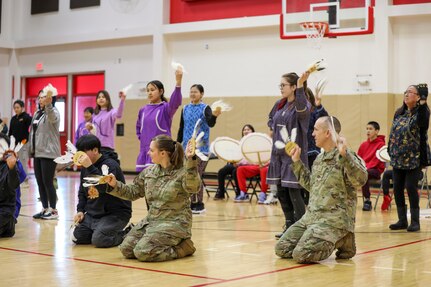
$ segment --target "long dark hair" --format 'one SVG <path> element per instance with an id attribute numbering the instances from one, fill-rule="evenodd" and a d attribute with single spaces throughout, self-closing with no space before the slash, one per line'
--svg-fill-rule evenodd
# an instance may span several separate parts
<path id="1" fill-rule="evenodd" d="M 255 131 L 254 127 L 250 124 L 245 124 L 242 129 L 241 134 L 242 132 L 241 137 L 245 136 L 244 135 L 243 133 L 245 128 L 247 127 L 252 130 L 253 134 Z"/>
<path id="2" fill-rule="evenodd" d="M 146 87 L 147 87 L 147 89 L 150 84 L 154 86 L 160 91 L 160 90 L 162 91 L 161 94 L 161 100 L 165 102 L 167 102 L 167 100 L 165 96 L 164 95 L 165 90 L 164 87 L 163 83 L 157 80 L 153 80 L 148 83 Z"/>
<path id="3" fill-rule="evenodd" d="M 97 92 L 96 97 L 96 108 L 94 109 L 94 113 L 97 115 L 101 110 L 101 106 L 97 104 L 97 99 L 100 93 L 102 93 L 107 101 L 108 103 L 107 107 L 107 111 L 109 111 L 114 108 L 113 107 L 111 101 L 111 99 L 109 93 L 105 90 L 101 90 Z"/>
<path id="4" fill-rule="evenodd" d="M 160 152 L 161 151 L 166 151 L 168 154 L 170 158 L 170 163 L 173 165 L 174 169 L 178 169 L 184 166 L 184 152 L 182 146 L 179 142 L 173 141 L 172 138 L 166 135 L 159 135 L 155 137 L 152 140 L 156 145 Z"/>

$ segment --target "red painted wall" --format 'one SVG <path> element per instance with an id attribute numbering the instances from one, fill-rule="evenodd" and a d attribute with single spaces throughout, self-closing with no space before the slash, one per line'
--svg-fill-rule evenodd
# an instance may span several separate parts
<path id="1" fill-rule="evenodd" d="M 393 5 L 397 5 L 410 4 L 429 3 L 431 3 L 431 0 L 393 0 Z"/>
<path id="2" fill-rule="evenodd" d="M 245 17 L 269 15 L 277 15 L 281 13 L 282 5 L 280 0 L 196 0 L 192 1 L 176 0 L 171 0 L 170 23 L 179 23 L 199 21 Z M 287 0 L 288 11 L 293 11 L 300 12 L 309 11 L 310 0 Z M 350 0 L 348 1 L 342 1 L 340 5 L 344 8 L 350 8 L 359 7 L 358 3 L 364 4 L 364 0 Z M 312 3 L 327 2 L 329 0 L 313 0 Z M 397 0 L 403 2 L 407 2 L 410 0 Z M 431 1 L 431 0 L 415 0 L 418 1 Z M 373 4 L 375 0 L 372 1 Z"/>

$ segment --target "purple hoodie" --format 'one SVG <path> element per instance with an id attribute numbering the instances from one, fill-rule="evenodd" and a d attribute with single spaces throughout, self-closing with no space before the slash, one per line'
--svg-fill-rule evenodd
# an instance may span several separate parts
<path id="1" fill-rule="evenodd" d="M 97 115 L 95 113 L 93 116 L 93 123 L 95 126 L 96 131 L 96 135 L 99 139 L 102 147 L 106 147 L 114 149 L 114 130 L 116 119 L 122 118 L 124 108 L 124 104 L 125 100 L 121 99 L 118 109 L 112 109 L 108 112 L 106 109 L 102 109 Z"/>
<path id="2" fill-rule="evenodd" d="M 138 118 L 136 124 L 136 132 L 137 136 L 140 141 L 140 152 L 137 159 L 136 170 L 139 171 L 152 164 L 151 158 L 148 154 L 149 147 L 152 139 L 157 135 L 164 134 L 171 136 L 171 131 L 172 119 L 175 113 L 181 104 L 182 100 L 181 87 L 175 87 L 175 88 L 168 102 L 163 102 L 156 104 L 148 104 L 141 108 L 138 114 Z"/>

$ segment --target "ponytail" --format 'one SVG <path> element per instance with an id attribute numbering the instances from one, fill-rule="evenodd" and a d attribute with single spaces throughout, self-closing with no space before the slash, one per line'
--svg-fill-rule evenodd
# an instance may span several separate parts
<path id="1" fill-rule="evenodd" d="M 171 164 L 173 165 L 174 169 L 178 169 L 183 167 L 184 163 L 184 152 L 182 146 L 179 142 L 173 141 L 169 136 L 165 135 L 158 135 L 151 140 L 155 142 L 155 143 L 157 147 L 160 151 L 166 151 L 169 155 Z"/>

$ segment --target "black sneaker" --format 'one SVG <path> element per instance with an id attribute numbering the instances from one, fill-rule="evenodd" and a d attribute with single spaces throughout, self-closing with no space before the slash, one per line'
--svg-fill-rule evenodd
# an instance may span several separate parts
<path id="1" fill-rule="evenodd" d="M 365 200 L 363 205 L 363 209 L 361 210 L 366 211 L 371 211 L 372 209 L 372 204 L 370 200 L 368 199 L 369 200 Z"/>
<path id="2" fill-rule="evenodd" d="M 214 197 L 213 200 L 217 201 L 218 200 L 224 200 L 225 198 L 224 193 L 222 194 L 217 192 Z"/>
<path id="3" fill-rule="evenodd" d="M 121 232 L 123 239 L 125 238 L 130 231 L 135 225 L 134 224 L 130 222 L 130 224 L 129 222 L 126 226 Z"/>
<path id="4" fill-rule="evenodd" d="M 192 208 L 192 213 L 195 214 L 200 214 L 205 212 L 206 210 L 203 202 L 198 202 L 197 204 L 196 202 L 194 208 Z"/>
<path id="5" fill-rule="evenodd" d="M 281 238 L 282 236 L 287 230 L 291 225 L 293 225 L 294 222 L 290 221 L 292 220 L 287 220 L 283 228 L 283 231 L 282 232 L 275 235 L 275 237 L 277 240 Z"/>

